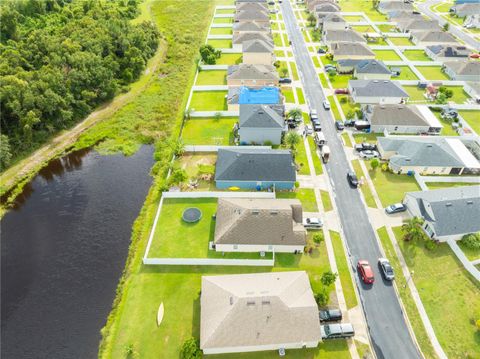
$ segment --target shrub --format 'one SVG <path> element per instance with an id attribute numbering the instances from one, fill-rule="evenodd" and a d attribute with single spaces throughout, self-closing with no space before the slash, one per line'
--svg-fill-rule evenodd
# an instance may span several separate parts
<path id="1" fill-rule="evenodd" d="M 169 179 L 169 186 L 176 185 L 183 183 L 187 180 L 188 176 L 185 170 L 177 168 L 173 170 Z"/>
<path id="2" fill-rule="evenodd" d="M 338 275 L 337 273 L 334 273 L 330 271 L 327 271 L 323 273 L 321 277 L 321 281 L 323 285 L 328 287 L 329 286 L 334 283 Z"/>
<path id="3" fill-rule="evenodd" d="M 216 60 L 221 57 L 221 51 L 219 50 L 215 50 L 215 49 L 212 45 L 206 44 L 200 47 L 199 51 L 203 62 L 207 64 L 212 65 L 216 64 Z"/>
<path id="4" fill-rule="evenodd" d="M 384 172 L 388 171 L 389 167 L 388 169 L 388 165 L 389 164 L 385 163 L 381 165 L 381 170 Z"/>
<path id="5" fill-rule="evenodd" d="M 316 301 L 318 306 L 323 307 L 327 305 L 329 301 L 329 296 L 327 291 L 324 287 L 320 292 L 315 294 L 315 301 Z"/>
<path id="6" fill-rule="evenodd" d="M 126 359 L 127 358 L 134 358 L 136 355 L 135 348 L 134 350 L 134 346 L 131 342 L 130 344 L 126 345 L 124 350 Z"/>
<path id="7" fill-rule="evenodd" d="M 460 243 L 467 248 L 472 249 L 480 250 L 480 233 L 471 233 L 473 234 L 468 234 L 462 237 Z"/>
<path id="8" fill-rule="evenodd" d="M 313 239 L 314 243 L 319 244 L 324 241 L 324 237 L 323 232 L 318 232 L 320 233 L 316 233 L 313 235 Z"/>
<path id="9" fill-rule="evenodd" d="M 300 184 L 299 181 L 295 181 L 294 186 L 296 187 L 294 188 L 299 188 Z"/>
<path id="10" fill-rule="evenodd" d="M 425 243 L 425 247 L 427 250 L 431 250 L 435 249 L 436 245 L 434 241 L 430 240 L 426 240 Z"/>
<path id="11" fill-rule="evenodd" d="M 346 97 L 341 97 L 340 100 L 341 105 L 342 104 L 346 104 L 348 100 L 347 99 Z"/>
<path id="12" fill-rule="evenodd" d="M 273 146 L 273 145 L 272 141 L 268 140 L 266 140 L 265 142 L 264 140 L 264 145 L 267 146 Z"/>
<path id="13" fill-rule="evenodd" d="M 220 120 L 222 116 L 220 112 L 216 112 L 214 115 L 214 119 L 215 121 L 219 121 Z"/>
<path id="14" fill-rule="evenodd" d="M 371 169 L 375 171 L 378 167 L 380 164 L 379 160 L 377 158 L 373 158 L 370 162 Z"/>
<path id="15" fill-rule="evenodd" d="M 180 353 L 180 358 L 183 359 L 193 359 L 202 358 L 202 353 L 199 347 L 199 343 L 197 342 L 199 341 L 192 337 L 191 338 L 186 340 L 183 344 Z"/>

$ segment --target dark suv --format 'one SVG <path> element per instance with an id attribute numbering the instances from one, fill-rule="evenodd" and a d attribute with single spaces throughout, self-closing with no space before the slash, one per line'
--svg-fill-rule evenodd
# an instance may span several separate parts
<path id="1" fill-rule="evenodd" d="M 341 310 L 337 309 L 328 309 L 326 310 L 320 310 L 319 313 L 320 322 L 342 321 L 342 314 Z"/>
<path id="2" fill-rule="evenodd" d="M 359 183 L 356 175 L 353 171 L 349 171 L 347 174 L 347 179 L 349 183 L 352 187 L 357 188 Z"/>

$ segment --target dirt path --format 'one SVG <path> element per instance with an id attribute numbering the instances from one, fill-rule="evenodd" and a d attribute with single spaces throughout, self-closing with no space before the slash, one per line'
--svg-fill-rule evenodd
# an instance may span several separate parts
<path id="1" fill-rule="evenodd" d="M 157 67 L 163 59 L 166 52 L 166 42 L 160 41 L 156 54 L 150 59 L 144 72 L 138 81 L 132 84 L 129 92 L 116 97 L 111 101 L 92 113 L 73 128 L 59 135 L 26 158 L 21 161 L 4 172 L 0 177 L 0 183 L 4 191 L 10 190 L 20 181 L 26 177 L 33 176 L 41 168 L 43 164 L 63 153 L 67 149 L 75 144 L 81 134 L 96 124 L 111 117 L 118 110 L 130 102 L 145 90 L 150 84 L 155 75 Z"/>

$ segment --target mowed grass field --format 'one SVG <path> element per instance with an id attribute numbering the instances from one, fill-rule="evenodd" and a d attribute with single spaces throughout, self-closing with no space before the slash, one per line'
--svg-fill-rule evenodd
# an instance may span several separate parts
<path id="1" fill-rule="evenodd" d="M 192 118 L 186 121 L 182 133 L 182 139 L 185 144 L 190 145 L 229 145 L 233 144 L 233 129 L 234 125 L 238 120 L 238 118 L 227 117 L 223 117 L 219 119 L 211 118 Z"/>

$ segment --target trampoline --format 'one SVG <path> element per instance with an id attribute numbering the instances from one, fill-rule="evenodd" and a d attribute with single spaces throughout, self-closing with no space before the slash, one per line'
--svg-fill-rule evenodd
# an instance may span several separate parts
<path id="1" fill-rule="evenodd" d="M 264 87 L 259 89 L 255 89 L 246 87 L 242 87 L 240 90 L 238 103 L 241 104 L 276 104 L 280 103 L 280 96 L 279 89 L 275 87 Z"/>
<path id="2" fill-rule="evenodd" d="M 187 222 L 188 223 L 193 223 L 197 222 L 201 219 L 202 215 L 202 213 L 199 208 L 192 207 L 184 210 L 182 217 L 183 221 Z"/>

